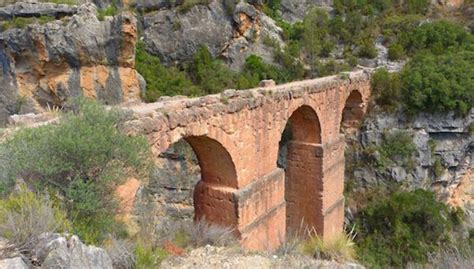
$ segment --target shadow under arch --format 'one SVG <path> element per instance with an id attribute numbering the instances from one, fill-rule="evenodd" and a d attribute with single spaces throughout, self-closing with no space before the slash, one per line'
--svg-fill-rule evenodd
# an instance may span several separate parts
<path id="1" fill-rule="evenodd" d="M 361 94 L 358 90 L 353 90 L 348 97 L 345 102 L 344 108 L 342 112 L 340 130 L 341 134 L 346 130 L 354 129 L 358 127 L 361 122 L 364 114 L 364 105 L 363 98 Z"/>
<path id="2" fill-rule="evenodd" d="M 280 142 L 280 148 L 278 166 L 285 169 L 285 184 L 286 218 L 287 234 L 298 232 L 303 228 L 315 229 L 317 231 L 320 229 L 323 217 L 321 212 L 322 204 L 322 150 L 321 127 L 319 117 L 312 107 L 303 105 L 293 112 L 287 123 Z"/>
<path id="3" fill-rule="evenodd" d="M 197 158 L 201 171 L 201 179 L 194 188 L 193 199 L 195 213 L 194 218 L 197 221 L 203 219 L 210 223 L 228 227 L 236 228 L 238 223 L 235 193 L 238 187 L 236 169 L 231 156 L 222 144 L 215 140 L 206 136 L 189 136 L 183 138 L 192 148 Z"/>

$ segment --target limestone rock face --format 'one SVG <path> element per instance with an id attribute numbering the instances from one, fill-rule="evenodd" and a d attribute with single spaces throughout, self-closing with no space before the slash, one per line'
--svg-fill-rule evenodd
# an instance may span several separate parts
<path id="1" fill-rule="evenodd" d="M 142 86 L 138 73 L 134 70 L 135 48 L 137 33 L 136 19 L 132 14 L 124 13 L 114 17 L 108 17 L 103 21 L 99 21 L 96 16 L 96 7 L 92 4 L 85 4 L 78 7 L 75 15 L 58 20 L 43 25 L 34 24 L 22 29 L 11 29 L 0 33 L 0 64 L 2 71 L 0 77 L 0 122 L 4 122 L 8 115 L 41 111 L 46 106 L 62 106 L 68 98 L 81 95 L 99 99 L 108 104 L 114 104 L 138 100 Z"/>
<path id="2" fill-rule="evenodd" d="M 77 10 L 77 6 L 72 6 L 63 4 L 59 4 L 38 2 L 23 2 L 17 2 L 11 5 L 0 8 L 0 20 L 12 19 L 14 17 L 21 17 L 44 16 L 52 16 L 58 18 L 66 16 L 70 16 L 76 14 Z"/>
<path id="3" fill-rule="evenodd" d="M 354 138 L 356 144 L 365 149 L 375 148 L 382 145 L 384 135 L 402 130 L 406 132 L 411 137 L 416 149 L 412 159 L 413 165 L 412 170 L 398 163 L 379 169 L 372 166 L 357 166 L 351 176 L 358 182 L 368 185 L 378 183 L 384 184 L 392 180 L 403 184 L 413 189 L 422 188 L 434 190 L 443 200 L 456 206 L 463 207 L 469 216 L 474 216 L 470 195 L 467 189 L 472 188 L 473 182 L 472 176 L 474 164 L 474 137 L 470 130 L 474 122 L 474 109 L 465 117 L 457 116 L 453 113 L 439 114 L 428 114 L 422 113 L 411 119 L 395 114 L 380 113 L 368 117 L 362 127 L 358 137 Z M 354 155 L 356 151 L 351 151 L 348 157 L 349 163 L 363 157 Z M 380 159 L 380 154 L 374 153 L 373 158 Z M 474 224 L 474 219 L 469 220 Z"/>
<path id="4" fill-rule="evenodd" d="M 223 0 L 212 0 L 209 5 L 196 5 L 186 12 L 181 11 L 171 6 L 154 2 L 153 7 L 145 1 L 136 2 L 139 8 L 139 3 L 143 3 L 142 10 L 161 9 L 156 12 L 144 15 L 143 20 L 145 30 L 143 36 L 147 49 L 152 53 L 159 56 L 167 64 L 190 60 L 201 46 L 206 46 L 213 56 L 223 58 L 234 70 L 242 67 L 247 56 L 251 54 L 258 54 L 268 62 L 273 62 L 272 50 L 263 44 L 263 37 L 268 36 L 274 39 L 278 42 L 282 42 L 280 36 L 282 31 L 274 22 L 260 11 L 258 5 L 255 6 L 244 1 L 239 3 L 231 10 L 225 6 Z"/>

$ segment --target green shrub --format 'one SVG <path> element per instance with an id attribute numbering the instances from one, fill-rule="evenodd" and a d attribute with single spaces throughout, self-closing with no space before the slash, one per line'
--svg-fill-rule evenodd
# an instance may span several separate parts
<path id="1" fill-rule="evenodd" d="M 192 62 L 188 65 L 186 69 L 193 82 L 201 87 L 204 94 L 211 94 L 218 93 L 226 89 L 233 88 L 235 87 L 235 82 L 236 74 L 220 61 L 213 58 L 211 54 L 205 46 L 201 46 L 194 56 Z"/>
<path id="2" fill-rule="evenodd" d="M 403 11 L 408 14 L 424 14 L 428 11 L 430 4 L 431 1 L 427 0 L 406 0 L 408 1 L 403 1 Z"/>
<path id="3" fill-rule="evenodd" d="M 134 268 L 139 269 L 159 268 L 161 262 L 169 255 L 163 248 L 157 247 L 152 247 L 146 244 L 138 243 L 135 248 L 134 255 L 135 253 L 135 264 Z"/>
<path id="4" fill-rule="evenodd" d="M 474 36 L 465 30 L 463 26 L 447 21 L 442 20 L 429 23 L 425 23 L 420 26 L 415 28 L 400 40 L 401 43 L 405 48 L 407 52 L 414 53 L 421 50 L 429 50 L 435 54 L 444 54 L 448 50 L 456 51 L 469 45 L 474 44 Z"/>
<path id="5" fill-rule="evenodd" d="M 446 205 L 436 201 L 433 193 L 425 190 L 417 190 L 413 192 L 395 192 L 382 201 L 376 200 L 369 203 L 367 207 L 360 212 L 356 218 L 356 222 L 359 228 L 358 236 L 356 240 L 359 260 L 370 267 L 384 268 L 388 266 L 403 267 L 409 262 L 426 263 L 428 254 L 439 250 L 443 246 L 451 245 L 450 235 L 454 227 L 450 211 Z"/>
<path id="6" fill-rule="evenodd" d="M 106 8 L 102 9 L 97 9 L 97 18 L 101 21 L 105 20 L 105 17 L 112 16 L 116 16 L 119 12 L 120 10 L 114 2 Z"/>
<path id="7" fill-rule="evenodd" d="M 403 131 L 395 131 L 395 132 L 384 134 L 384 138 L 382 144 L 379 148 L 380 153 L 383 160 L 388 161 L 394 162 L 405 167 L 405 168 L 412 169 L 414 164 L 412 159 L 413 155 L 416 150 L 416 147 L 411 136 L 407 132 Z"/>
<path id="8" fill-rule="evenodd" d="M 440 55 L 433 55 L 428 53 L 424 53 L 417 56 L 405 66 L 401 72 L 401 84 L 402 98 L 406 109 L 409 114 L 415 114 L 419 112 L 443 112 L 454 111 L 464 116 L 471 109 L 474 102 L 474 79 L 474 51 L 459 51 Z"/>
<path id="9" fill-rule="evenodd" d="M 75 5 L 77 5 L 77 0 L 41 0 L 41 2 L 49 2 L 57 4 Z"/>
<path id="10" fill-rule="evenodd" d="M 376 57 L 377 57 L 377 50 L 374 44 L 373 40 L 365 40 L 359 47 L 358 52 L 358 56 L 364 58 L 372 59 Z"/>
<path id="11" fill-rule="evenodd" d="M 263 3 L 264 3 L 263 8 L 263 12 L 270 17 L 274 19 L 278 19 L 280 18 L 279 13 L 278 13 L 281 7 L 281 0 L 264 0 Z"/>
<path id="12" fill-rule="evenodd" d="M 194 6 L 199 5 L 209 5 L 211 1 L 209 0 L 184 0 L 180 6 L 178 6 L 177 10 L 182 13 L 185 13 L 191 10 Z"/>
<path id="13" fill-rule="evenodd" d="M 42 16 L 38 17 L 27 17 L 29 18 L 21 17 L 16 17 L 9 21 L 7 21 L 3 22 L 2 26 L 4 30 L 5 30 L 13 28 L 24 28 L 28 26 L 29 25 L 37 23 L 41 25 L 45 24 L 51 21 L 53 21 L 56 19 L 52 16 Z"/>
<path id="14" fill-rule="evenodd" d="M 61 232 L 67 231 L 70 227 L 70 223 L 66 218 L 66 213 L 51 201 L 48 195 L 44 195 L 36 194 L 27 189 L 26 185 L 22 184 L 19 189 L 12 193 L 6 198 L 0 200 L 0 236 L 8 240 L 8 244 L 3 244 L 0 248 L 0 256 L 4 257 L 13 252 L 18 251 L 24 254 L 29 254 L 32 249 L 39 243 L 40 235 L 44 233 Z"/>
<path id="15" fill-rule="evenodd" d="M 397 43 L 393 43 L 389 45 L 388 50 L 388 59 L 394 61 L 399 60 L 403 58 L 405 53 L 404 52 L 404 48 L 399 44 Z"/>
<path id="16" fill-rule="evenodd" d="M 381 68 L 376 70 L 372 76 L 371 85 L 373 96 L 375 101 L 377 105 L 381 106 L 385 110 L 390 111 L 394 111 L 400 105 L 401 99 L 400 79 L 398 73 L 390 73 L 385 69 Z"/>
<path id="17" fill-rule="evenodd" d="M 143 178 L 147 176 L 149 164 L 149 151 L 146 139 L 142 137 L 130 137 L 119 132 L 117 126 L 121 124 L 123 116 L 118 110 L 109 110 L 94 102 L 79 98 L 73 106 L 72 111 L 61 116 L 59 123 L 46 125 L 35 128 L 26 128 L 19 131 L 12 137 L 0 145 L 0 152 L 7 152 L 0 156 L 5 165 L 1 180 L 6 182 L 21 178 L 34 184 L 39 188 L 53 188 L 61 193 L 68 210 L 68 216 L 72 221 L 74 226 L 100 231 L 114 227 L 110 224 L 116 211 L 114 192 L 115 187 L 128 176 L 137 176 Z M 105 235 L 89 236 L 95 239 L 100 239 Z M 87 237 L 82 234 L 88 243 L 93 243 Z M 90 224 L 97 224 L 101 227 L 94 227 Z"/>
<path id="18" fill-rule="evenodd" d="M 315 71 L 318 77 L 328 76 L 331 75 L 338 74 L 341 72 L 350 70 L 350 66 L 344 63 L 337 62 L 333 59 L 331 58 L 330 60 L 325 62 L 321 62 L 317 61 L 315 65 Z"/>
<path id="19" fill-rule="evenodd" d="M 315 8 L 308 12 L 304 19 L 303 24 L 302 43 L 306 54 L 308 55 L 310 63 L 314 63 L 317 57 L 322 56 L 327 57 L 334 48 L 335 43 L 330 39 L 329 32 L 329 16 L 326 10 Z"/>
<path id="20" fill-rule="evenodd" d="M 146 102 L 154 102 L 161 96 L 169 96 L 180 95 L 195 96 L 202 95 L 202 91 L 191 82 L 187 77 L 185 73 L 180 71 L 176 67 L 167 68 L 161 64 L 161 62 L 158 57 L 152 55 L 146 52 L 144 43 L 140 41 L 137 44 L 135 60 L 136 60 L 136 69 L 144 78 L 147 84 L 145 92 L 142 97 Z"/>

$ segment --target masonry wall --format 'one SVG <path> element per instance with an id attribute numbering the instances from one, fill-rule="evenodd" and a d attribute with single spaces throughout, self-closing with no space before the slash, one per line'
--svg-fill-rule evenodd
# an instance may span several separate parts
<path id="1" fill-rule="evenodd" d="M 175 142 L 182 138 L 190 139 L 203 137 L 216 142 L 228 153 L 231 161 L 223 164 L 225 167 L 232 166 L 236 182 L 232 183 L 225 183 L 218 188 L 232 188 L 232 198 L 225 199 L 234 204 L 235 224 L 244 246 L 253 249 L 275 249 L 284 238 L 287 230 L 287 218 L 307 216 L 308 221 L 323 237 L 328 238 L 342 231 L 343 215 L 344 141 L 340 134 L 342 116 L 346 101 L 352 92 L 356 91 L 360 94 L 362 103 L 350 103 L 358 113 L 363 112 L 370 94 L 370 74 L 361 71 L 348 74 L 350 79 L 342 79 L 337 76 L 328 77 L 265 88 L 260 88 L 242 91 L 228 90 L 221 94 L 192 99 L 182 98 L 169 98 L 156 103 L 131 107 L 132 116 L 123 128 L 131 134 L 145 134 L 149 139 L 153 152 L 157 156 Z M 276 166 L 280 139 L 286 124 L 295 111 L 303 106 L 307 106 L 314 112 L 319 123 L 320 142 L 304 149 L 296 150 L 300 145 L 294 145 L 295 150 L 288 159 L 295 165 L 286 174 L 294 174 L 297 181 L 285 184 L 285 172 Z M 219 223 L 219 214 L 228 214 L 230 209 L 223 205 L 214 204 L 216 213 L 214 221 Z M 213 164 L 203 168 L 207 163 L 200 160 L 201 170 L 218 169 L 222 164 Z M 303 200 L 308 206 L 298 212 L 293 204 L 302 204 Z M 199 199 L 210 199 L 205 195 Z M 221 162 L 219 158 L 212 162 Z"/>

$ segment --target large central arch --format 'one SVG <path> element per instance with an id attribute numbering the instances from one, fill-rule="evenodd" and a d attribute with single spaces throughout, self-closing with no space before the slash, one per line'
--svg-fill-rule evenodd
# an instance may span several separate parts
<path id="1" fill-rule="evenodd" d="M 218 141 L 205 136 L 190 136 L 184 138 L 192 147 L 197 158 L 201 169 L 201 179 L 197 184 L 194 191 L 194 195 L 195 220 L 205 219 L 205 221 L 223 226 L 236 228 L 238 224 L 235 193 L 237 189 L 237 176 L 235 166 L 229 153 Z"/>
<path id="2" fill-rule="evenodd" d="M 296 110 L 291 116 L 288 121 L 287 126 L 291 131 L 291 135 L 286 135 L 289 139 L 287 146 L 286 168 L 285 175 L 286 179 L 285 190 L 285 197 L 287 208 L 286 218 L 287 232 L 291 233 L 298 232 L 303 228 L 314 228 L 317 232 L 321 226 L 322 218 L 321 210 L 322 206 L 322 176 L 321 127 L 319 119 L 315 111 L 309 106 L 303 105 Z"/>

